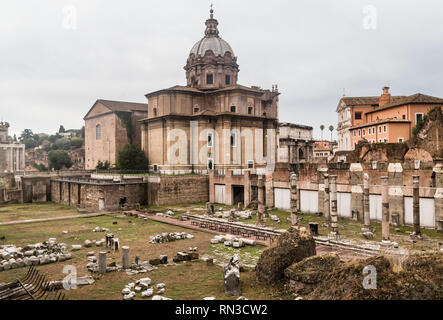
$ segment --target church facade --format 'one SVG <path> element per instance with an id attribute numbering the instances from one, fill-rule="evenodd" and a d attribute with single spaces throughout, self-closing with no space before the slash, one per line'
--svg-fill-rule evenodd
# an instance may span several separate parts
<path id="1" fill-rule="evenodd" d="M 206 22 L 205 36 L 193 46 L 184 69 L 186 73 L 186 86 L 179 85 L 146 94 L 148 101 L 148 110 L 147 117 L 141 121 L 141 146 L 147 156 L 150 168 L 165 173 L 206 173 L 210 170 L 220 170 L 253 168 L 264 170 L 277 161 L 278 133 L 278 105 L 279 93 L 276 85 L 270 90 L 265 90 L 258 87 L 248 87 L 238 84 L 239 65 L 231 46 L 219 36 L 218 23 L 211 10 L 210 18 Z"/>

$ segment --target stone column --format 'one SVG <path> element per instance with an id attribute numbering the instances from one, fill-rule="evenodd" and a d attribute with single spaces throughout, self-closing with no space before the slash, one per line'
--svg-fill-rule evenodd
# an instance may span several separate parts
<path id="1" fill-rule="evenodd" d="M 338 240 L 339 236 L 338 227 L 337 203 L 337 188 L 336 181 L 337 177 L 336 175 L 332 175 L 330 176 L 331 180 L 331 212 L 330 216 L 331 224 L 331 231 L 329 235 L 330 240 L 331 239 Z"/>
<path id="2" fill-rule="evenodd" d="M 390 220 L 393 225 L 404 225 L 405 222 L 404 217 L 404 197 L 402 188 L 403 182 L 403 168 L 401 163 L 389 163 L 388 167 L 389 185 L 388 198 L 389 196 L 389 210 Z"/>
<path id="3" fill-rule="evenodd" d="M 363 169 L 361 163 L 351 163 L 350 168 L 350 174 L 351 196 L 351 205 L 352 211 L 356 214 L 355 218 L 359 221 L 364 221 L 363 212 L 363 191 L 361 185 L 362 181 Z"/>
<path id="4" fill-rule="evenodd" d="M 389 243 L 390 237 L 390 229 L 389 208 L 389 201 L 388 192 L 389 188 L 388 183 L 388 176 L 383 176 L 381 177 L 382 183 L 382 242 L 386 242 Z"/>
<path id="5" fill-rule="evenodd" d="M 260 175 L 258 177 L 258 224 L 263 224 L 264 206 L 264 184 L 263 177 L 264 176 Z"/>
<path id="6" fill-rule="evenodd" d="M 433 169 L 433 171 L 435 175 L 435 186 L 437 189 L 434 196 L 435 216 L 435 225 L 437 229 L 437 232 L 443 232 L 443 164 L 441 163 L 437 163 Z"/>
<path id="7" fill-rule="evenodd" d="M 100 252 L 99 253 L 98 266 L 98 270 L 100 274 L 105 274 L 106 272 L 106 265 L 107 267 L 106 260 L 106 252 L 104 251 Z"/>
<path id="8" fill-rule="evenodd" d="M 267 172 L 265 176 L 265 188 L 266 196 L 265 205 L 267 208 L 271 208 L 274 207 L 274 193 L 273 178 L 273 174 Z"/>
<path id="9" fill-rule="evenodd" d="M 420 216 L 419 195 L 419 176 L 417 175 L 413 175 L 413 222 L 414 230 L 413 235 L 415 236 L 419 236 L 421 235 L 420 226 Z"/>
<path id="10" fill-rule="evenodd" d="M 364 201 L 363 199 L 364 205 L 363 209 L 364 215 L 364 226 L 362 229 L 363 232 L 369 232 L 371 231 L 370 224 L 370 217 L 369 196 L 369 176 L 366 172 L 364 175 L 364 188 L 363 195 Z"/>
<path id="11" fill-rule="evenodd" d="M 325 222 L 328 226 L 330 222 L 330 197 L 329 180 L 329 176 L 328 174 L 324 174 L 324 199 L 323 206 L 325 221 Z"/>
<path id="12" fill-rule="evenodd" d="M 327 173 L 327 168 L 318 168 L 317 171 L 318 192 L 318 212 L 322 215 L 324 216 L 324 197 L 325 195 L 324 174 Z"/>
<path id="13" fill-rule="evenodd" d="M 128 269 L 130 268 L 129 251 L 129 247 L 127 246 L 122 246 L 122 261 L 123 269 Z"/>
<path id="14" fill-rule="evenodd" d="M 297 185 L 297 175 L 293 173 L 292 172 L 290 180 L 291 194 L 291 204 L 290 202 L 291 210 L 291 225 L 293 226 L 298 224 L 297 215 L 297 204 L 298 200 Z"/>

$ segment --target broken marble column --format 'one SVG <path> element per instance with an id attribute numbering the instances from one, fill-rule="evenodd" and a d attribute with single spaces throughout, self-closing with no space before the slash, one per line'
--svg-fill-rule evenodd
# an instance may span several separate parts
<path id="1" fill-rule="evenodd" d="M 209 216 L 210 215 L 214 214 L 214 205 L 212 203 L 208 202 L 206 204 L 206 212 Z"/>
<path id="2" fill-rule="evenodd" d="M 370 217 L 369 196 L 369 176 L 366 172 L 364 175 L 364 181 L 363 200 L 364 204 L 363 208 L 364 214 L 364 226 L 362 229 L 363 232 L 369 232 L 371 231 L 370 227 Z"/>
<path id="3" fill-rule="evenodd" d="M 414 229 L 413 234 L 415 236 L 419 236 L 421 235 L 420 224 L 420 215 L 419 194 L 419 176 L 417 175 L 413 175 L 413 225 Z"/>
<path id="4" fill-rule="evenodd" d="M 290 202 L 291 210 L 291 225 L 293 225 L 293 226 L 298 224 L 297 215 L 298 191 L 297 193 L 297 176 L 294 172 L 291 175 L 290 187 L 291 195 L 291 204 Z"/>
<path id="5" fill-rule="evenodd" d="M 100 274 L 105 274 L 106 272 L 106 266 L 107 268 L 106 259 L 106 252 L 104 251 L 100 252 L 99 253 L 98 266 L 98 270 Z"/>
<path id="6" fill-rule="evenodd" d="M 129 269 L 131 264 L 130 265 L 129 254 L 129 247 L 127 246 L 122 246 L 122 261 L 123 269 Z"/>
<path id="7" fill-rule="evenodd" d="M 258 177 L 258 224 L 263 224 L 264 208 L 264 184 L 263 177 L 264 176 L 260 175 Z"/>
<path id="8" fill-rule="evenodd" d="M 382 242 L 389 242 L 390 236 L 390 229 L 389 208 L 389 197 L 388 193 L 389 191 L 388 180 L 388 176 L 383 176 L 381 177 L 382 183 Z"/>
<path id="9" fill-rule="evenodd" d="M 224 275 L 225 291 L 226 295 L 233 296 L 239 296 L 241 293 L 240 275 L 239 258 L 238 254 L 234 254 L 234 255 L 231 259 L 228 264 L 224 269 Z"/>
<path id="10" fill-rule="evenodd" d="M 325 222 L 328 226 L 330 222 L 330 197 L 329 180 L 329 176 L 326 172 L 326 174 L 324 174 L 324 199 L 323 206 Z"/>
<path id="11" fill-rule="evenodd" d="M 336 181 L 337 177 L 336 175 L 332 175 L 330 176 L 331 182 L 331 194 L 330 192 L 331 200 L 331 210 L 330 221 L 331 231 L 328 238 L 336 240 L 339 238 L 338 225 L 337 201 L 337 188 Z"/>

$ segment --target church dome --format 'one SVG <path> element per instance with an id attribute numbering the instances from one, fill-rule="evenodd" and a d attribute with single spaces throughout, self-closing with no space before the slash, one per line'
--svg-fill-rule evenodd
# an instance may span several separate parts
<path id="1" fill-rule="evenodd" d="M 221 38 L 217 36 L 206 37 L 206 36 L 196 43 L 192 48 L 190 54 L 194 54 L 196 56 L 201 55 L 199 56 L 204 56 L 207 51 L 211 50 L 215 56 L 224 56 L 228 51 L 234 58 L 234 53 L 230 45 L 226 41 Z"/>
<path id="2" fill-rule="evenodd" d="M 211 9 L 210 15 L 210 19 L 207 20 L 205 24 L 206 24 L 205 36 L 192 47 L 190 54 L 191 55 L 193 54 L 195 57 L 200 56 L 204 56 L 207 51 L 211 50 L 215 56 L 224 56 L 228 52 L 234 57 L 233 51 L 230 45 L 224 40 L 219 36 L 218 26 L 218 22 L 213 16 L 213 10 Z"/>
<path id="3" fill-rule="evenodd" d="M 214 19 L 212 7 L 210 13 L 210 18 L 206 20 L 205 36 L 193 46 L 188 57 L 186 65 L 184 68 L 186 72 L 187 86 L 204 90 L 219 89 L 228 86 L 236 85 L 238 77 L 239 65 L 238 67 L 237 60 L 231 47 L 228 43 L 219 36 L 218 25 L 218 21 Z M 208 55 L 208 52 L 213 53 Z"/>

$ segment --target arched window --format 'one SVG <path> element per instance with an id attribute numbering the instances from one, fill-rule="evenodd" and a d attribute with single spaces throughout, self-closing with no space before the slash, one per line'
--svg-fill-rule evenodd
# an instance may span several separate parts
<path id="1" fill-rule="evenodd" d="M 236 106 L 231 106 L 230 109 L 231 112 L 235 113 L 236 111 Z"/>
<path id="2" fill-rule="evenodd" d="M 248 114 L 251 115 L 253 114 L 253 108 L 254 107 L 250 106 L 248 108 Z"/>
<path id="3" fill-rule="evenodd" d="M 195 105 L 193 111 L 193 113 L 198 113 L 200 110 L 199 106 L 197 105 Z"/>
<path id="4" fill-rule="evenodd" d="M 154 117 L 157 117 L 157 108 L 153 108 L 153 111 Z"/>
<path id="5" fill-rule="evenodd" d="M 96 126 L 96 138 L 97 140 L 101 139 L 101 125 L 99 124 L 97 125 Z"/>

